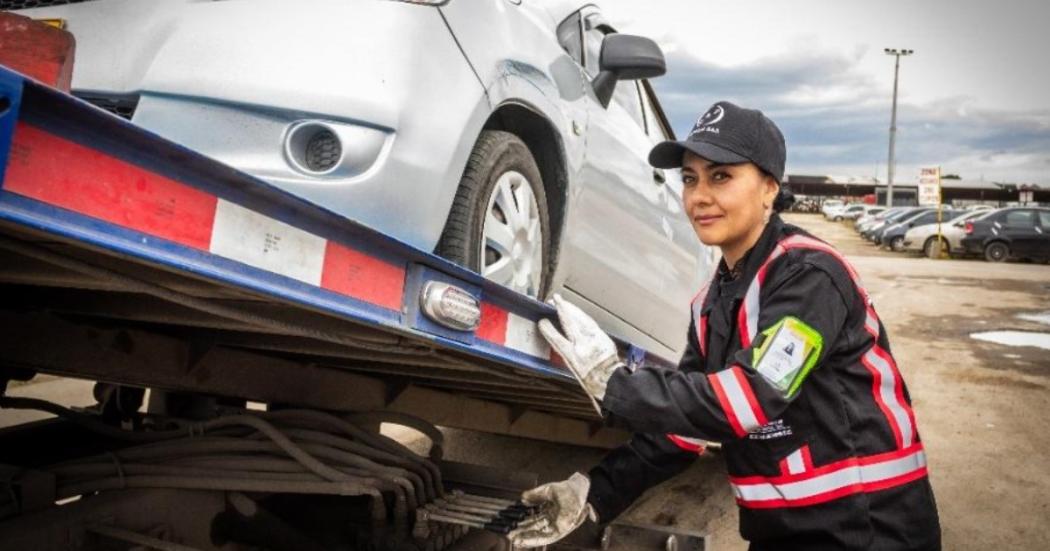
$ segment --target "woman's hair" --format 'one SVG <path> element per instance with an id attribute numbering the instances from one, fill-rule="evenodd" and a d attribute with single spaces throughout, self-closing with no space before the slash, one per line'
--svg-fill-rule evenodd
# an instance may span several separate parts
<path id="1" fill-rule="evenodd" d="M 779 190 L 777 195 L 773 203 L 772 208 L 774 212 L 779 213 L 786 211 L 794 204 L 796 200 L 794 195 L 789 188 L 786 183 L 778 182 Z M 775 179 L 770 173 L 760 168 L 759 169 L 764 176 Z"/>

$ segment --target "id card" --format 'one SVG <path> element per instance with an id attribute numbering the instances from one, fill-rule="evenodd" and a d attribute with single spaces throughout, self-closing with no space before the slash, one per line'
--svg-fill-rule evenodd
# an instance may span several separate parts
<path id="1" fill-rule="evenodd" d="M 793 396 L 798 390 L 802 382 L 816 363 L 822 348 L 822 336 L 815 330 L 796 318 L 792 317 L 785 317 L 768 329 L 762 332 L 766 337 L 761 346 L 755 350 L 753 363 L 754 369 L 776 388 L 789 397 Z"/>

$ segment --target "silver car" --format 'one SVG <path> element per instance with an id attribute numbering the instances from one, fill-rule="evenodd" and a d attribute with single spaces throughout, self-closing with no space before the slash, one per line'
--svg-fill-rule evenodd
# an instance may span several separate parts
<path id="1" fill-rule="evenodd" d="M 18 12 L 29 17 L 62 19 L 77 41 L 73 93 L 141 126 L 323 206 L 428 251 L 434 251 L 509 287 L 541 299 L 556 290 L 580 305 L 608 329 L 659 354 L 674 356 L 685 346 L 689 299 L 712 269 L 713 255 L 699 244 L 680 203 L 680 175 L 651 169 L 646 160 L 651 145 L 674 136 L 647 79 L 663 72 L 663 55 L 652 40 L 615 33 L 597 8 L 583 2 L 520 0 L 308 0 L 99 0 L 68 3 L 55 0 L 1 1 L 0 10 L 36 5 Z"/>

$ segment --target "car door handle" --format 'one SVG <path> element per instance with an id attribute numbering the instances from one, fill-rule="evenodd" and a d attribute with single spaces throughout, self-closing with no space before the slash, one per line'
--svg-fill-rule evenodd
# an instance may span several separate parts
<path id="1" fill-rule="evenodd" d="M 653 169 L 653 180 L 658 184 L 664 184 L 666 181 L 666 177 L 664 171 L 660 169 Z"/>

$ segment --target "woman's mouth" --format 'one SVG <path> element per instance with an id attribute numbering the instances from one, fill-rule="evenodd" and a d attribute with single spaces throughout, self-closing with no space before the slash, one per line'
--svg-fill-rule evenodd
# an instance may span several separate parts
<path id="1" fill-rule="evenodd" d="M 722 219 L 724 217 L 721 215 L 700 215 L 694 217 L 694 221 L 701 226 L 706 226 L 711 225 Z"/>

